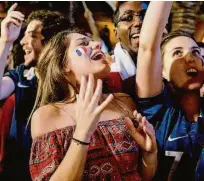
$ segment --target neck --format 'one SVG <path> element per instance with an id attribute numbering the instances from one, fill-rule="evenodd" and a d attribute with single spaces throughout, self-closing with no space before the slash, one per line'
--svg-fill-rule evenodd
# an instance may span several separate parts
<path id="1" fill-rule="evenodd" d="M 135 65 L 137 65 L 137 53 L 134 52 L 130 50 L 130 49 L 123 45 L 123 43 L 121 43 L 121 47 L 127 51 L 132 59 Z"/>
<path id="2" fill-rule="evenodd" d="M 195 90 L 191 91 L 178 91 L 178 94 L 176 96 L 177 100 L 181 106 L 187 119 L 191 122 L 196 122 L 200 114 L 200 95 L 198 90 Z"/>
<path id="3" fill-rule="evenodd" d="M 137 66 L 137 53 L 135 53 L 131 51 L 129 51 L 129 53 L 135 65 Z"/>

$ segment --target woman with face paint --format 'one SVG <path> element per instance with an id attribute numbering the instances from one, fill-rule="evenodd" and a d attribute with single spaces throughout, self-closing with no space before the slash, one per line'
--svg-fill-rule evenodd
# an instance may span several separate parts
<path id="1" fill-rule="evenodd" d="M 168 180 L 177 180 L 193 181 L 195 177 L 195 169 L 201 152 L 201 148 L 198 137 L 199 128 L 203 121 L 203 119 L 197 119 L 203 116 L 203 101 L 200 97 L 199 90 L 202 86 L 204 82 L 203 65 L 203 61 L 200 53 L 200 49 L 194 40 L 187 33 L 181 32 L 175 32 L 171 33 L 162 39 L 162 35 L 171 6 L 171 2 L 151 2 L 144 20 L 140 37 L 140 46 L 138 55 L 136 84 L 137 84 L 138 108 L 143 115 L 154 125 L 158 146 L 159 159 L 158 166 L 158 170 L 155 179 L 159 181 Z M 166 5 L 166 11 L 161 12 L 157 10 Z M 151 19 L 154 15 L 154 25 Z M 149 33 L 150 26 L 152 31 Z"/>
<path id="2" fill-rule="evenodd" d="M 39 84 L 37 98 L 31 122 L 31 130 L 33 141 L 30 160 L 30 166 L 31 176 L 33 180 L 67 181 L 74 180 L 113 180 L 117 181 L 126 180 L 151 180 L 154 175 L 157 165 L 157 148 L 153 126 L 143 117 L 135 111 L 135 105 L 129 96 L 122 94 L 108 95 L 102 93 L 102 79 L 109 73 L 110 68 L 105 55 L 101 50 L 101 43 L 92 40 L 80 30 L 75 29 L 62 32 L 57 35 L 46 45 L 40 57 L 38 66 Z"/>

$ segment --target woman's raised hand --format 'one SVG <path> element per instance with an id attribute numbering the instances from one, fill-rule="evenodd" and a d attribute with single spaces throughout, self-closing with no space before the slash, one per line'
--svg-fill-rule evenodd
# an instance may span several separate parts
<path id="1" fill-rule="evenodd" d="M 92 74 L 89 74 L 88 81 L 87 83 L 87 80 L 85 76 L 83 76 L 82 75 L 79 95 L 77 96 L 76 117 L 76 121 L 77 121 L 76 125 L 76 129 L 74 134 L 74 138 L 78 139 L 85 142 L 90 142 L 90 140 L 91 136 L 96 129 L 98 124 L 101 113 L 105 108 L 112 100 L 113 99 L 113 95 L 109 95 L 100 105 L 99 103 L 102 93 L 102 80 L 98 79 L 97 82 Z"/>
<path id="2" fill-rule="evenodd" d="M 24 15 L 20 12 L 15 10 L 17 7 L 17 2 L 10 7 L 10 8 L 7 13 L 7 15 L 3 21 L 1 23 L 1 40 L 2 40 L 6 43 L 13 43 L 18 37 L 20 33 L 21 27 L 24 20 Z"/>

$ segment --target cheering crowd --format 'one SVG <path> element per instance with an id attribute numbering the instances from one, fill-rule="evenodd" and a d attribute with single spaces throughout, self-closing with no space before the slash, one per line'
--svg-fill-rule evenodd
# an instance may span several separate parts
<path id="1" fill-rule="evenodd" d="M 113 15 L 114 32 L 118 42 L 113 50 L 108 52 L 104 50 L 105 45 L 97 30 L 93 19 L 89 18 L 91 12 L 85 11 L 92 34 L 86 32 L 83 28 L 75 25 L 60 12 L 47 10 L 33 11 L 27 18 L 17 9 L 18 3 L 13 4 L 9 9 L 5 18 L 1 24 L 0 49 L 0 98 L 3 102 L 1 106 L 2 116 L 0 122 L 0 180 L 25 181 L 76 181 L 80 180 L 89 181 L 184 181 L 204 181 L 204 106 L 202 91 L 204 80 L 204 76 L 202 44 L 194 39 L 191 32 L 175 29 L 169 33 L 166 28 L 172 8 L 172 2 L 151 1 L 146 9 L 141 2 L 133 1 L 117 2 L 117 7 Z M 20 43 L 24 52 L 23 63 L 13 68 L 8 68 L 7 62 L 14 43 L 19 37 L 22 32 L 22 25 L 26 21 L 26 29 Z"/>

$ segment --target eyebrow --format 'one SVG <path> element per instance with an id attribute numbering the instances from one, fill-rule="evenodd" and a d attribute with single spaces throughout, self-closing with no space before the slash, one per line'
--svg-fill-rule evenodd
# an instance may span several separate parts
<path id="1" fill-rule="evenodd" d="M 85 41 L 95 41 L 89 37 L 84 37 L 82 38 L 78 38 L 77 41 L 82 41 L 80 40 Z"/>
<path id="2" fill-rule="evenodd" d="M 138 13 L 135 11 L 131 10 L 127 10 L 121 14 L 119 18 L 126 14 L 134 12 Z"/>
<path id="3" fill-rule="evenodd" d="M 171 52 L 175 50 L 179 50 L 184 48 L 182 47 L 177 47 L 173 49 L 172 48 Z M 191 49 L 199 49 L 200 51 L 200 47 L 196 46 L 192 46 L 194 47 L 191 47 Z"/>
<path id="4" fill-rule="evenodd" d="M 79 38 L 76 40 L 87 40 L 89 38 L 86 37 L 82 37 L 84 38 Z"/>
<path id="5" fill-rule="evenodd" d="M 196 46 L 194 46 L 190 49 L 199 49 L 200 51 L 200 47 Z"/>
<path id="6" fill-rule="evenodd" d="M 33 30 L 31 31 L 26 31 L 24 32 L 24 36 L 27 34 L 33 34 L 31 33 L 36 34 L 37 34 L 37 32 Z"/>
<path id="7" fill-rule="evenodd" d="M 133 12 L 136 12 L 132 10 L 127 10 L 122 14 Z"/>
<path id="8" fill-rule="evenodd" d="M 136 13 L 140 14 L 140 13 L 145 11 L 143 10 L 142 8 L 140 11 L 130 10 L 126 10 L 125 13 L 124 11 L 122 15 L 130 13 L 134 12 L 132 13 Z"/>
<path id="9" fill-rule="evenodd" d="M 37 34 L 41 32 L 37 31 L 34 29 L 35 30 L 25 31 L 24 35 L 26 33 L 30 34 L 31 33 Z"/>
<path id="10" fill-rule="evenodd" d="M 173 48 L 170 52 L 174 51 L 175 50 L 179 50 L 184 48 L 182 47 L 175 47 L 177 48 Z"/>

